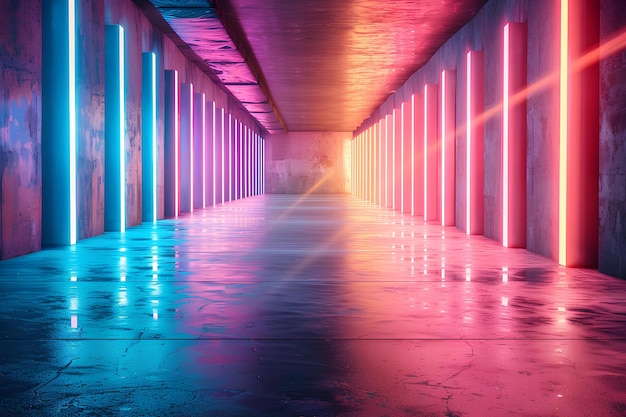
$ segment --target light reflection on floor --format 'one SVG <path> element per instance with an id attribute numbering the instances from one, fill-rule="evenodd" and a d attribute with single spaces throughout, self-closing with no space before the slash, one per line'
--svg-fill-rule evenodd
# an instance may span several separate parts
<path id="1" fill-rule="evenodd" d="M 251 198 L 200 211 L 189 216 L 129 229 L 124 237 L 114 233 L 83 241 L 74 247 L 51 249 L 0 263 L 0 408 L 10 415 L 370 416 L 551 415 L 625 415 L 626 407 L 626 282 L 590 270 L 561 268 L 552 261 L 522 250 L 501 248 L 497 242 L 445 228 L 340 195 L 285 196 L 277 195 Z"/>

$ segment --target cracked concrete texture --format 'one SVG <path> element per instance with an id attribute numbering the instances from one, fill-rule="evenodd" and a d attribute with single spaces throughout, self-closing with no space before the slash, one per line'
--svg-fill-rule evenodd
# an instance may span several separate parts
<path id="1" fill-rule="evenodd" d="M 411 416 L 584 415 L 621 416 L 624 411 L 626 282 L 586 269 L 563 269 L 550 260 L 523 250 L 503 248 L 492 240 L 431 224 L 342 195 L 314 195 L 305 196 L 269 195 L 231 202 L 174 219 L 129 229 L 124 236 L 109 234 L 82 241 L 73 247 L 51 249 L 0 263 L 0 408 L 6 415 L 255 416 Z"/>

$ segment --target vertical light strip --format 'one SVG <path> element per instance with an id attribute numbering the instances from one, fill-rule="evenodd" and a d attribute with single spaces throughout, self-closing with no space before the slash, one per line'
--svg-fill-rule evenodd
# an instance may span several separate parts
<path id="1" fill-rule="evenodd" d="M 446 226 L 446 218 L 445 214 L 446 210 L 445 198 L 446 194 L 446 162 L 447 144 L 446 117 L 446 75 L 445 70 L 442 70 L 441 75 L 441 165 L 441 225 Z"/>
<path id="2" fill-rule="evenodd" d="M 359 136 L 360 147 L 361 165 L 361 199 L 366 200 L 366 188 L 367 184 L 366 175 L 366 133 L 364 130 Z"/>
<path id="3" fill-rule="evenodd" d="M 239 184 L 239 176 L 237 170 L 237 139 L 239 136 L 239 122 L 237 119 L 233 119 L 233 136 L 231 140 L 233 141 L 233 152 L 230 156 L 233 166 L 233 182 L 232 186 L 233 190 L 233 198 L 238 201 L 239 198 L 239 190 L 237 184 Z"/>
<path id="4" fill-rule="evenodd" d="M 174 110 L 175 114 L 174 119 L 174 127 L 175 137 L 174 150 L 175 158 L 174 162 L 175 170 L 175 202 L 174 207 L 175 217 L 178 217 L 179 213 L 179 201 L 180 197 L 179 190 L 179 178 L 180 174 L 179 163 L 180 133 L 179 122 L 179 94 L 178 71 L 175 71 L 174 74 L 175 93 L 174 96 Z"/>
<path id="5" fill-rule="evenodd" d="M 400 211 L 403 212 L 404 210 L 404 187 L 405 177 L 404 173 L 405 167 L 404 168 L 405 154 L 405 145 L 404 147 L 405 137 L 404 127 L 405 121 L 404 119 L 405 115 L 405 102 L 402 102 L 401 107 L 401 133 L 400 137 L 401 143 L 401 164 L 400 173 L 401 171 L 400 180 L 401 193 L 400 198 Z"/>
<path id="6" fill-rule="evenodd" d="M 366 163 L 365 167 L 366 185 L 365 191 L 366 193 L 366 200 L 369 201 L 370 199 L 370 173 L 371 169 L 370 162 L 371 155 L 370 154 L 371 151 L 370 146 L 370 133 L 369 128 L 364 131 L 365 139 L 365 152 L 366 156 L 365 159 Z"/>
<path id="7" fill-rule="evenodd" d="M 221 127 L 220 131 L 221 141 L 221 203 L 223 204 L 225 201 L 225 177 L 224 173 L 225 167 L 225 145 L 224 147 L 225 139 L 225 109 L 221 107 L 220 112 L 220 121 Z"/>
<path id="8" fill-rule="evenodd" d="M 415 94 L 412 94 L 411 97 L 411 215 L 415 216 Z"/>
<path id="9" fill-rule="evenodd" d="M 394 107 L 392 114 L 392 144 L 391 148 L 392 156 L 392 168 L 391 166 L 392 174 L 392 203 L 391 205 L 392 209 L 396 209 L 395 205 L 396 185 L 396 155 L 396 110 Z"/>
<path id="10" fill-rule="evenodd" d="M 75 0 L 68 0 L 68 21 L 69 49 L 68 53 L 69 59 L 69 67 L 68 71 L 69 81 L 69 175 L 69 206 L 70 210 L 69 217 L 69 227 L 70 245 L 76 244 L 77 239 L 77 173 L 77 166 L 76 155 L 77 151 L 76 134 L 76 90 L 75 57 L 76 53 L 75 36 L 76 29 L 75 16 Z"/>
<path id="11" fill-rule="evenodd" d="M 358 135 L 354 140 L 354 144 L 355 162 L 354 160 L 355 166 L 355 197 L 359 197 L 359 169 L 358 148 Z"/>
<path id="12" fill-rule="evenodd" d="M 213 185 L 212 190 L 212 206 L 216 206 L 216 187 L 217 183 L 216 178 L 216 162 L 217 158 L 216 153 L 216 104 L 214 100 L 211 105 L 212 109 L 211 113 L 212 117 L 212 160 L 213 158 L 212 165 L 212 181 Z"/>
<path id="13" fill-rule="evenodd" d="M 369 143 L 370 161 L 369 173 L 370 189 L 370 202 L 373 203 L 375 202 L 375 178 L 374 180 L 375 164 L 376 150 L 374 146 L 375 142 L 375 127 L 373 124 L 369 129 L 369 135 L 370 139 Z"/>
<path id="14" fill-rule="evenodd" d="M 252 132 L 248 130 L 245 140 L 245 175 L 246 179 L 245 184 L 245 193 L 246 197 L 250 197 L 250 147 L 250 143 Z"/>
<path id="15" fill-rule="evenodd" d="M 125 53 L 124 46 L 124 29 L 120 24 L 119 29 L 119 42 L 118 46 L 119 60 L 119 98 L 120 124 L 119 141 L 120 139 L 119 148 L 120 185 L 120 232 L 125 232 L 126 224 L 126 189 L 125 166 L 125 96 L 124 92 L 125 86 L 125 64 L 124 57 Z"/>
<path id="16" fill-rule="evenodd" d="M 369 202 L 370 186 L 369 174 L 370 170 L 370 163 L 369 158 L 370 160 L 369 133 L 369 129 L 364 130 L 364 151 L 365 163 L 364 167 L 365 183 L 365 199 Z"/>
<path id="17" fill-rule="evenodd" d="M 360 199 L 364 199 L 365 195 L 364 190 L 365 186 L 364 165 L 364 143 L 363 139 L 365 134 L 361 133 L 358 138 L 359 142 L 359 148 L 360 172 L 359 176 L 360 180 Z"/>
<path id="18" fill-rule="evenodd" d="M 390 115 L 386 115 L 385 118 L 385 207 L 389 207 L 389 148 L 389 124 L 391 123 L 391 119 Z"/>
<path id="19" fill-rule="evenodd" d="M 568 144 L 568 80 L 569 76 L 568 43 L 568 35 L 569 23 L 568 19 L 569 7 L 568 0 L 561 0 L 560 11 L 560 101 L 560 129 L 559 164 L 559 264 L 567 266 L 567 176 L 568 168 L 567 164 Z"/>
<path id="20" fill-rule="evenodd" d="M 380 119 L 378 124 L 379 132 L 379 141 L 378 139 L 379 151 L 378 178 L 379 189 L 378 187 L 379 194 L 379 205 L 382 205 L 383 201 L 383 184 L 382 179 L 383 179 L 382 175 L 383 169 L 382 170 L 383 164 L 383 130 L 382 125 L 383 127 L 382 119 Z"/>
<path id="21" fill-rule="evenodd" d="M 251 145 L 250 171 L 251 169 L 251 196 L 255 196 L 256 194 L 256 137 L 256 132 L 253 132 L 251 138 L 250 147 Z"/>
<path id="22" fill-rule="evenodd" d="M 206 181 L 206 126 L 206 100 L 204 99 L 204 95 L 202 95 L 203 99 L 201 103 L 200 103 L 202 115 L 201 132 L 201 139 L 202 141 L 201 145 L 202 159 L 202 207 L 205 208 L 206 206 L 206 190 L 207 186 Z"/>
<path id="23" fill-rule="evenodd" d="M 428 187 L 427 183 L 428 179 L 427 171 L 428 167 L 428 113 L 428 90 L 427 85 L 424 85 L 424 107 L 423 111 L 424 115 L 423 128 L 423 151 L 424 149 L 423 156 L 423 167 L 424 175 L 423 179 L 424 187 L 423 194 L 424 192 L 424 207 L 423 214 L 424 222 L 428 218 L 427 209 L 428 197 L 427 193 Z"/>
<path id="24" fill-rule="evenodd" d="M 471 112 L 471 82 L 472 78 L 471 71 L 471 51 L 469 51 L 466 56 L 466 103 L 466 233 L 471 234 L 470 220 L 471 194 L 471 132 L 472 127 Z"/>
<path id="25" fill-rule="evenodd" d="M 254 186 L 253 195 L 258 195 L 258 183 L 259 185 L 258 176 L 258 162 L 259 162 L 258 158 L 259 152 L 258 140 L 258 136 L 255 132 L 253 146 L 254 146 L 253 153 L 254 156 L 253 161 L 253 171 L 254 175 L 253 182 Z"/>
<path id="26" fill-rule="evenodd" d="M 157 223 L 157 131 L 156 133 L 157 125 L 157 106 L 156 83 L 156 54 L 151 52 L 151 60 L 152 66 L 151 71 L 152 107 L 151 105 L 152 133 L 151 137 L 152 147 L 152 185 L 153 223 Z"/>
<path id="27" fill-rule="evenodd" d="M 241 167 L 242 173 L 242 198 L 248 198 L 247 191 L 247 169 L 246 165 L 247 161 L 246 154 L 247 150 L 246 145 L 247 147 L 247 139 L 249 132 L 248 126 L 245 126 L 244 134 L 242 137 L 241 155 L 242 161 Z"/>
<path id="28" fill-rule="evenodd" d="M 358 175 L 359 170 L 358 166 L 359 164 L 357 148 L 357 137 L 355 136 L 353 141 L 352 142 L 352 152 L 354 155 L 353 163 L 354 167 L 352 168 L 354 172 L 354 196 L 357 197 L 359 196 L 359 179 L 357 173 Z"/>
<path id="29" fill-rule="evenodd" d="M 244 180 L 243 177 L 243 137 L 245 137 L 245 133 L 248 127 L 240 123 L 240 135 L 238 139 L 239 145 L 238 143 L 239 173 L 239 185 L 238 183 L 239 191 L 239 195 L 241 199 L 245 197 L 243 189 Z"/>
<path id="30" fill-rule="evenodd" d="M 232 173 L 233 167 L 233 151 L 232 142 L 233 138 L 232 121 L 232 116 L 230 113 L 228 116 L 228 146 L 229 150 L 228 155 L 229 156 L 228 161 L 228 165 L 229 191 L 228 189 L 229 195 L 229 201 L 233 201 L 233 177 Z"/>
<path id="31" fill-rule="evenodd" d="M 231 158 L 233 162 L 233 181 L 231 185 L 234 193 L 233 197 L 236 201 L 238 198 L 238 185 L 237 187 L 238 180 L 237 157 L 238 152 L 237 145 L 238 129 L 239 123 L 237 119 L 233 119 L 233 135 L 232 139 L 233 147 L 233 153 L 231 154 Z"/>
<path id="32" fill-rule="evenodd" d="M 255 194 L 252 194 L 252 140 L 254 137 L 254 132 L 250 131 L 248 134 L 248 141 L 246 145 L 248 149 L 248 160 L 246 164 L 248 172 L 247 178 L 246 180 L 248 184 L 248 197 L 251 197 Z"/>
<path id="33" fill-rule="evenodd" d="M 503 77 L 503 131 L 502 158 L 503 180 L 503 197 L 502 215 L 503 225 L 502 232 L 503 246 L 508 248 L 509 244 L 509 154 L 509 92 L 510 83 L 509 79 L 510 49 L 510 26 L 508 22 L 504 27 L 504 46 L 503 66 L 504 70 Z"/>
<path id="34" fill-rule="evenodd" d="M 358 195 L 362 200 L 363 196 L 363 151 L 362 138 L 362 134 L 359 134 L 357 138 L 358 159 L 359 163 L 358 168 L 359 166 L 359 174 L 358 172 L 359 184 Z"/>
<path id="35" fill-rule="evenodd" d="M 190 207 L 189 205 L 190 212 L 194 212 L 194 158 L 195 160 L 194 151 L 194 125 L 193 121 L 194 115 L 194 93 L 193 84 L 190 84 L 189 101 L 189 153 L 190 157 L 189 178 L 190 183 L 189 186 L 189 196 L 190 202 L 189 200 Z"/>

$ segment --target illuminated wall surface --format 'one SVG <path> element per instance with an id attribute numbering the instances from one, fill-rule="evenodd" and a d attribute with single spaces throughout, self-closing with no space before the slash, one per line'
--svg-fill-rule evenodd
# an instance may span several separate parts
<path id="1" fill-rule="evenodd" d="M 0 214 L 2 218 L 0 258 L 8 258 L 38 250 L 44 245 L 71 245 L 82 239 L 110 231 L 121 232 L 144 221 L 151 222 L 213 204 L 214 184 L 214 128 L 212 111 L 217 103 L 227 117 L 238 119 L 242 127 L 256 133 L 260 144 L 263 140 L 253 119 L 230 101 L 200 69 L 187 65 L 188 61 L 159 30 L 151 26 L 145 17 L 138 17 L 146 23 L 142 28 L 126 25 L 137 8 L 132 4 L 95 1 L 89 5 L 73 0 L 45 0 L 40 5 L 2 4 L 2 46 L 2 83 L 4 90 L 0 107 L 2 114 L 0 158 Z M 219 138 L 233 145 L 217 159 L 231 170 L 231 178 L 216 172 L 220 181 L 224 178 L 234 183 L 235 136 Z M 258 185 L 260 180 L 261 148 L 258 144 L 254 156 L 258 169 L 251 174 Z M 184 97 L 186 85 L 193 86 L 193 95 Z"/>
<path id="2" fill-rule="evenodd" d="M 504 415 L 523 409 L 527 415 L 624 415 L 626 281 L 608 279 L 597 271 L 558 266 L 586 266 L 626 279 L 626 10 L 623 0 L 491 0 L 400 86 L 393 89 L 353 132 L 290 132 L 266 136 L 253 118 L 141 13 L 133 0 L 0 0 L 0 292 L 4 303 L 0 313 L 0 415 L 214 415 L 218 416 L 299 415 Z M 392 14 L 381 1 L 363 12 Z"/>
<path id="3" fill-rule="evenodd" d="M 449 40 L 350 135 L 359 142 L 348 146 L 344 135 L 335 132 L 332 140 L 315 131 L 306 134 L 320 141 L 283 150 L 262 138 L 255 122 L 193 64 L 129 2 L 94 1 L 89 8 L 76 0 L 47 0 L 29 7 L 11 2 L 11 14 L 2 13 L 3 83 L 0 162 L 2 227 L 0 252 L 3 259 L 38 250 L 43 245 L 66 245 L 108 230 L 119 231 L 139 224 L 262 192 L 301 192 L 319 183 L 318 192 L 352 192 L 379 205 L 411 212 L 473 234 L 482 234 L 507 246 L 523 247 L 571 266 L 591 266 L 616 276 L 626 275 L 624 140 L 621 66 L 623 61 L 622 4 L 615 0 L 523 2 L 495 0 Z M 431 97 L 424 89 L 428 85 L 437 85 L 435 110 L 423 106 Z M 183 103 L 182 85 L 194 85 L 190 101 Z M 118 43 L 109 39 L 107 26 L 117 26 Z M 442 72 L 455 69 L 454 88 Z M 115 76 L 124 78 L 115 89 Z M 108 55 L 118 57 L 117 67 Z M 275 144 L 287 139 L 276 137 Z"/>
<path id="4" fill-rule="evenodd" d="M 411 213 L 426 220 L 437 220 L 444 226 L 454 226 L 470 234 L 481 234 L 501 242 L 503 246 L 525 248 L 552 258 L 562 265 L 596 267 L 612 275 L 626 276 L 626 258 L 624 176 L 625 156 L 623 110 L 616 101 L 626 81 L 616 72 L 626 44 L 618 2 L 563 0 L 519 7 L 516 1 L 491 2 L 499 7 L 486 8 L 466 27 L 453 36 L 432 58 L 354 131 L 352 152 L 357 165 L 353 172 L 354 195 L 385 207 L 405 208 L 406 181 L 410 183 L 408 190 Z M 358 185 L 370 177 L 375 178 L 372 189 L 379 189 L 378 198 L 363 193 Z M 381 132 L 381 144 L 362 145 L 371 128 Z M 398 125 L 393 114 L 407 115 L 407 97 L 411 97 L 412 119 Z M 368 156 L 372 149 L 380 150 L 381 169 L 371 164 Z M 398 169 L 397 162 L 410 165 Z M 358 163 L 367 161 L 362 169 Z"/>

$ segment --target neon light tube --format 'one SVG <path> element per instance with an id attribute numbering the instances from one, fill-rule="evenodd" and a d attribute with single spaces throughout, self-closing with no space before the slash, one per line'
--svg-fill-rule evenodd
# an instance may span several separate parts
<path id="1" fill-rule="evenodd" d="M 174 207 L 175 217 L 178 217 L 179 213 L 179 201 L 180 197 L 179 184 L 180 179 L 179 156 L 180 139 L 179 132 L 180 130 L 179 125 L 179 121 L 177 116 L 179 113 L 179 95 L 178 72 L 174 71 L 174 77 L 175 89 L 176 91 L 174 95 L 174 109 L 175 113 L 174 122 L 174 135 L 175 139 L 174 148 L 175 153 L 174 161 L 175 173 L 174 177 L 175 181 L 174 186 L 175 184 L 175 198 Z"/>
<path id="2" fill-rule="evenodd" d="M 76 47 L 75 38 L 76 34 L 75 9 L 75 0 L 68 0 L 68 44 L 69 67 L 68 71 L 69 83 L 69 180 L 69 241 L 70 245 L 76 244 L 77 240 L 77 172 L 77 166 L 76 155 L 77 151 L 76 136 L 76 65 L 75 61 L 76 57 Z"/>
<path id="3" fill-rule="evenodd" d="M 232 173 L 233 167 L 233 151 L 232 142 L 233 136 L 232 125 L 232 115 L 228 113 L 228 150 L 229 148 L 228 155 L 228 187 L 229 201 L 233 201 L 233 171 Z"/>
<path id="4" fill-rule="evenodd" d="M 424 199 L 423 204 L 424 204 L 423 215 L 424 221 L 428 221 L 428 212 L 427 208 L 428 202 L 428 174 L 427 176 L 428 168 L 428 86 L 424 84 L 424 106 L 423 110 L 424 114 L 423 127 L 423 177 L 424 188 L 423 191 L 424 195 Z"/>
<path id="5" fill-rule="evenodd" d="M 472 94 L 471 87 L 472 76 L 471 69 L 471 51 L 469 51 L 466 56 L 466 77 L 467 75 L 466 84 L 467 91 L 466 98 L 466 133 L 467 131 L 466 140 L 466 233 L 471 235 L 471 226 L 470 222 L 471 218 L 471 188 L 472 184 L 471 179 L 471 162 L 472 158 L 471 151 L 471 142 L 472 140 L 471 135 L 472 131 L 471 102 L 472 104 L 471 95 Z"/>
<path id="6" fill-rule="evenodd" d="M 158 216 L 157 211 L 158 209 L 157 196 L 157 135 L 156 131 L 157 127 L 157 115 L 156 70 L 156 54 L 151 53 L 151 57 L 152 67 L 151 76 L 152 104 L 151 108 L 152 128 L 151 143 L 152 141 L 152 187 L 153 221 L 155 224 Z"/>
<path id="7" fill-rule="evenodd" d="M 225 151 L 225 109 L 221 108 L 220 111 L 220 121 L 221 129 L 220 127 L 221 153 L 221 201 L 222 205 L 225 201 Z"/>
<path id="8" fill-rule="evenodd" d="M 216 164 L 217 160 L 216 151 L 216 103 L 213 101 L 211 105 L 212 109 L 211 113 L 212 117 L 212 160 L 213 160 L 212 165 L 212 182 L 213 186 L 212 191 L 212 206 L 216 206 L 216 188 L 217 184 L 216 175 L 217 171 Z"/>
<path id="9" fill-rule="evenodd" d="M 569 4 L 568 0 L 561 0 L 560 9 L 560 92 L 559 96 L 560 108 L 560 119 L 559 132 L 560 136 L 559 149 L 559 242 L 559 264 L 567 266 L 567 201 L 568 143 L 568 89 L 569 67 L 568 51 L 569 47 L 568 42 L 569 23 L 568 19 L 569 9 Z"/>
<path id="10" fill-rule="evenodd" d="M 243 173 L 243 138 L 245 134 L 247 127 L 242 124 L 240 126 L 240 135 L 238 140 L 239 142 L 238 150 L 239 150 L 238 154 L 239 162 L 239 192 L 240 198 L 245 198 L 244 193 L 243 186 L 244 182 Z"/>
<path id="11" fill-rule="evenodd" d="M 510 84 L 509 74 L 510 52 L 509 48 L 510 40 L 510 26 L 508 22 L 504 27 L 504 47 L 503 99 L 503 142 L 502 146 L 503 178 L 503 201 L 502 216 L 503 226 L 502 231 L 503 247 L 509 247 L 509 239 L 508 235 L 509 231 L 509 114 L 510 110 L 509 106 Z"/>
<path id="12" fill-rule="evenodd" d="M 456 71 L 452 70 L 442 70 L 441 75 L 441 133 L 440 138 L 441 166 L 440 170 L 441 174 L 440 200 L 441 206 L 441 226 L 451 226 L 455 224 L 455 203 L 456 185 L 455 181 L 456 163 L 455 127 L 456 87 Z"/>
<path id="13" fill-rule="evenodd" d="M 391 168 L 392 172 L 391 177 L 392 192 L 391 193 L 392 201 L 391 205 L 392 209 L 396 209 L 396 147 L 396 109 L 394 108 L 392 112 L 392 123 L 391 130 L 392 134 L 391 136 L 392 140 L 391 145 Z"/>
<path id="14" fill-rule="evenodd" d="M 412 94 L 411 97 L 411 213 L 414 217 L 415 213 L 415 94 Z"/>
<path id="15" fill-rule="evenodd" d="M 119 166 L 120 174 L 119 172 L 120 204 L 120 232 L 124 233 L 126 226 L 126 189 L 125 166 L 125 90 L 125 64 L 124 57 L 125 53 L 124 30 L 122 26 L 118 26 L 119 30 L 119 43 L 118 47 L 119 55 L 119 100 L 120 124 L 119 141 Z"/>
<path id="16" fill-rule="evenodd" d="M 400 152 L 400 157 L 401 161 L 400 168 L 401 175 L 400 176 L 400 211 L 404 213 L 404 198 L 405 200 L 404 191 L 404 187 L 405 177 L 404 173 L 405 167 L 404 168 L 405 152 L 405 148 L 404 144 L 405 138 L 404 126 L 405 120 L 404 121 L 405 113 L 405 101 L 401 105 L 401 116 L 400 120 L 401 126 L 401 132 L 400 139 L 401 143 Z"/>
<path id="17" fill-rule="evenodd" d="M 201 106 L 201 121 L 200 126 L 201 131 L 200 133 L 201 147 L 202 159 L 201 157 L 202 164 L 202 168 L 201 172 L 202 178 L 202 208 L 206 207 L 206 105 L 205 96 L 203 92 L 200 97 L 201 97 L 200 108 Z"/>
<path id="18" fill-rule="evenodd" d="M 239 195 L 237 187 L 238 175 L 237 171 L 238 167 L 237 162 L 238 150 L 237 146 L 238 128 L 239 123 L 237 119 L 233 117 L 233 126 L 232 130 L 233 132 L 231 140 L 232 144 L 231 161 L 232 159 L 232 181 L 231 186 L 233 194 L 233 199 L 235 200 L 239 198 L 238 195 Z"/>
<path id="19" fill-rule="evenodd" d="M 441 165 L 442 163 L 441 172 L 441 225 L 446 227 L 446 150 L 447 146 L 446 115 L 446 74 L 444 69 L 441 73 L 441 147 Z"/>

